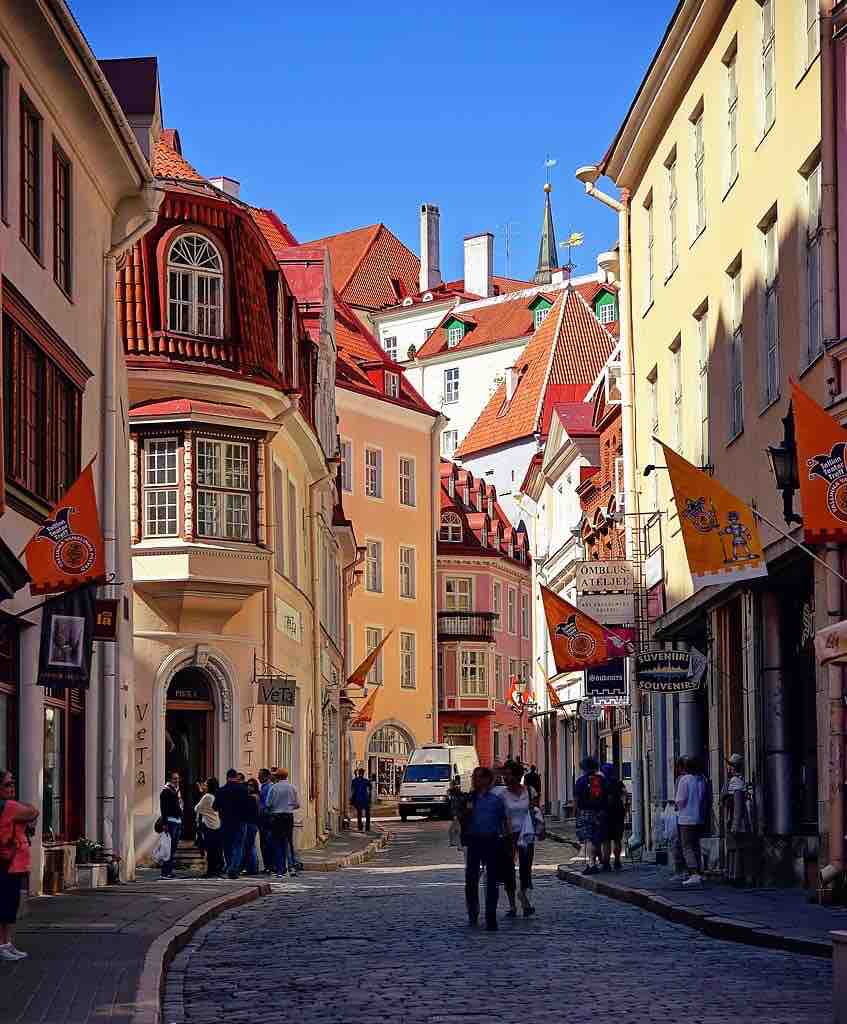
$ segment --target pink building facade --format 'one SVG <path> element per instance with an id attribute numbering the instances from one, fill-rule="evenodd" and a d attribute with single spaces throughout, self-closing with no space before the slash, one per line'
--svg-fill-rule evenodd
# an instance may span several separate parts
<path id="1" fill-rule="evenodd" d="M 475 745 L 481 763 L 498 767 L 509 757 L 519 757 L 527 764 L 536 762 L 535 726 L 529 712 L 519 716 L 507 699 L 514 682 L 531 679 L 532 648 L 531 575 L 528 537 L 523 522 L 514 528 L 498 504 L 495 486 L 444 459 L 441 463 L 441 514 L 437 553 L 437 632 L 439 739 L 446 743 Z"/>

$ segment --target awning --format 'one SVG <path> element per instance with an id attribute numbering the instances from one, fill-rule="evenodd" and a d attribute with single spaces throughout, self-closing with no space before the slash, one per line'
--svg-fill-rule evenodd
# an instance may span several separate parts
<path id="1" fill-rule="evenodd" d="M 817 631 L 814 639 L 816 657 L 820 665 L 824 665 L 836 662 L 847 662 L 847 621 L 842 621 Z"/>

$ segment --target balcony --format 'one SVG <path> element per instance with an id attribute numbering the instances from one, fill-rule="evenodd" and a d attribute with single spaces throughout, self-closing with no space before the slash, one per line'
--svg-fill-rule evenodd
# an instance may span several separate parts
<path id="1" fill-rule="evenodd" d="M 439 712 L 462 712 L 493 713 L 496 709 L 495 698 L 487 695 L 470 696 L 458 694 L 440 695 L 439 702 Z"/>
<path id="2" fill-rule="evenodd" d="M 493 612 L 453 611 L 438 612 L 438 641 L 467 641 L 483 643 L 494 643 L 494 627 L 499 615 Z"/>

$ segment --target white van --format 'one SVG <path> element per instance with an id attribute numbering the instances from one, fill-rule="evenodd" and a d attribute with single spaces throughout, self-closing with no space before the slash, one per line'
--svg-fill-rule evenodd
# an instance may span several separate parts
<path id="1" fill-rule="evenodd" d="M 399 793 L 399 816 L 404 822 L 409 814 L 427 815 L 438 814 L 448 818 L 450 814 L 448 793 L 452 777 L 456 775 L 460 776 L 462 792 L 470 792 L 472 772 L 480 764 L 475 746 L 452 746 L 444 744 L 424 744 L 413 751 L 405 770 Z"/>

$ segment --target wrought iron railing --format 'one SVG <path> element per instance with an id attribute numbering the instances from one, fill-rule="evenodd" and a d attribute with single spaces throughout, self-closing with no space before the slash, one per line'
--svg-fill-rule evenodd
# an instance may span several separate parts
<path id="1" fill-rule="evenodd" d="M 468 640 L 476 642 L 494 642 L 494 628 L 499 616 L 493 612 L 453 611 L 438 612 L 438 641 L 463 640 Z"/>

